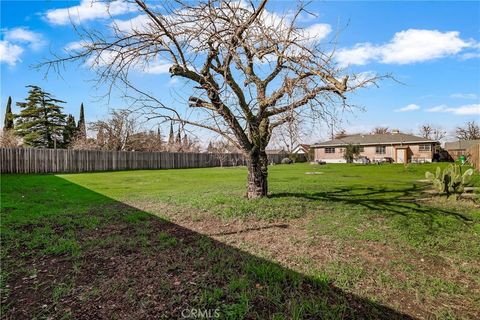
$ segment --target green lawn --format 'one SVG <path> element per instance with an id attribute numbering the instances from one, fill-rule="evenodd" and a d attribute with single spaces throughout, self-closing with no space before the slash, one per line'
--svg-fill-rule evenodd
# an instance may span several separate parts
<path id="1" fill-rule="evenodd" d="M 244 198 L 246 168 L 221 168 L 117 172 L 51 175 L 1 175 L 2 293 L 2 314 L 11 318 L 54 317 L 89 318 L 99 315 L 108 318 L 179 318 L 183 310 L 196 309 L 219 312 L 220 318 L 243 319 L 422 318 L 435 317 L 447 319 L 480 317 L 480 212 L 478 202 L 434 197 L 425 192 L 424 172 L 435 170 L 435 165 L 323 165 L 296 164 L 270 166 L 269 171 L 270 198 L 250 201 Z M 477 173 L 472 184 L 480 187 L 480 177 Z"/>

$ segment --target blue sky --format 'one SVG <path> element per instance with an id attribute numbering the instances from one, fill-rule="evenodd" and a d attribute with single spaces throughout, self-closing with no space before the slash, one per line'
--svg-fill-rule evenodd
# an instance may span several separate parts
<path id="1" fill-rule="evenodd" d="M 448 131 L 465 122 L 480 119 L 480 2 L 404 1 L 400 2 L 382 1 L 313 1 L 308 8 L 315 16 L 304 15 L 302 22 L 306 27 L 315 24 L 328 25 L 332 31 L 324 37 L 330 37 L 338 28 L 342 29 L 338 44 L 339 62 L 356 72 L 391 74 L 403 84 L 388 80 L 381 82 L 379 88 L 371 87 L 357 92 L 349 97 L 351 103 L 365 107 L 365 112 L 358 111 L 345 115 L 343 126 L 349 132 L 367 131 L 376 126 L 383 125 L 406 131 L 417 132 L 420 124 L 427 123 L 442 127 Z M 52 57 L 52 52 L 61 54 L 66 45 L 79 40 L 62 9 L 78 6 L 75 10 L 82 17 L 77 17 L 81 26 L 102 28 L 106 20 L 100 9 L 91 10 L 86 1 L 10 1 L 1 0 L 1 30 L 0 51 L 2 119 L 7 96 L 12 96 L 13 101 L 23 101 L 27 93 L 26 84 L 37 84 L 66 102 L 65 111 L 77 116 L 80 103 L 85 103 L 87 121 L 94 121 L 106 115 L 110 108 L 126 108 L 126 103 L 114 94 L 110 99 L 101 99 L 107 90 L 103 87 L 96 88 L 93 80 L 96 74 L 83 66 L 71 64 L 61 71 L 60 76 L 52 71 L 45 80 L 45 69 L 39 70 L 32 69 L 32 65 Z M 180 103 L 176 97 L 181 88 L 181 83 L 172 82 L 168 74 L 160 71 L 135 75 L 136 83 L 158 88 L 160 100 L 171 104 Z M 272 1 L 267 9 L 274 12 L 284 11 L 295 7 L 295 1 Z M 316 126 L 305 139 L 310 142 L 328 135 L 325 127 Z M 117 0 L 116 18 L 135 16 Z"/>

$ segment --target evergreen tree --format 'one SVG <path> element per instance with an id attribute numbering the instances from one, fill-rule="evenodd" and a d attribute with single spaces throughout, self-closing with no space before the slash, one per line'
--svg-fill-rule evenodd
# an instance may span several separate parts
<path id="1" fill-rule="evenodd" d="M 176 137 L 175 142 L 179 147 L 181 144 L 181 130 L 179 125 L 177 134 Z"/>
<path id="2" fill-rule="evenodd" d="M 7 101 L 6 112 L 5 111 L 4 125 L 3 130 L 5 131 L 9 130 L 14 129 L 14 116 L 12 112 L 11 105 L 11 101 L 12 103 L 11 97 L 9 96 Z"/>
<path id="3" fill-rule="evenodd" d="M 69 114 L 67 118 L 66 124 L 63 131 L 63 147 L 68 148 L 73 141 L 75 137 L 77 132 L 77 128 L 74 117 L 73 115 Z"/>
<path id="4" fill-rule="evenodd" d="M 183 139 L 183 145 L 186 151 L 188 149 L 189 145 L 188 137 L 186 133 L 185 132 Z"/>
<path id="5" fill-rule="evenodd" d="M 65 125 L 65 119 L 66 115 L 62 113 L 62 107 L 58 105 L 65 102 L 54 98 L 50 93 L 43 91 L 39 86 L 29 85 L 29 94 L 25 102 L 18 102 L 15 104 L 21 108 L 20 114 L 16 116 L 17 120 L 15 131 L 19 136 L 23 137 L 23 142 L 26 146 L 53 148 L 57 142 L 62 143 L 63 130 Z"/>
<path id="6" fill-rule="evenodd" d="M 174 143 L 174 137 L 173 122 L 171 122 L 169 137 L 168 142 L 169 145 L 173 145 Z"/>
<path id="7" fill-rule="evenodd" d="M 84 107 L 82 102 L 80 108 L 79 122 L 78 120 L 77 133 L 79 138 L 81 139 L 85 139 L 86 137 L 86 127 L 84 113 Z"/>

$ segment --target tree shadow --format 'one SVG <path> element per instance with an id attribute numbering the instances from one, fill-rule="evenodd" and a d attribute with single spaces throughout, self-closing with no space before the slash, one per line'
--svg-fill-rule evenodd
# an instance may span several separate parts
<path id="1" fill-rule="evenodd" d="M 271 225 L 257 227 L 253 227 L 249 228 L 249 227 L 234 231 L 228 232 L 211 233 L 207 235 L 210 236 L 222 236 L 236 234 L 247 233 L 253 231 L 265 230 L 267 229 L 278 228 L 285 229 L 289 227 L 289 225 L 287 224 L 269 224 Z"/>
<path id="2" fill-rule="evenodd" d="M 469 223 L 473 221 L 471 218 L 455 211 L 430 206 L 421 202 L 417 199 L 422 189 L 414 184 L 410 187 L 393 190 L 391 188 L 381 187 L 337 187 L 330 191 L 308 193 L 310 192 L 286 192 L 274 193 L 269 196 L 272 198 L 283 198 L 287 197 L 300 198 L 310 200 L 337 203 L 354 206 L 359 206 L 368 209 L 372 212 L 382 213 L 392 215 L 400 215 L 406 217 L 415 215 L 430 219 L 440 215 L 453 217 L 465 223 Z"/>
<path id="3" fill-rule="evenodd" d="M 267 319 L 281 316 L 286 319 L 413 319 L 407 315 L 373 301 L 342 290 L 325 279 L 306 276 L 203 235 L 52 175 L 3 175 L 2 188 L 8 210 L 2 210 L 2 243 L 4 247 L 3 272 L 9 276 L 2 288 L 2 318 L 13 319 L 40 317 L 87 319 L 174 319 L 192 317 L 193 313 L 220 319 Z M 341 194 L 348 190 L 340 190 L 334 195 L 330 193 L 277 195 L 307 197 L 332 201 L 346 201 Z M 386 202 L 377 204 L 358 196 L 353 202 L 369 207 L 388 206 Z M 19 194 L 25 195 L 22 203 L 14 203 Z M 369 191 L 368 198 L 380 191 Z"/>

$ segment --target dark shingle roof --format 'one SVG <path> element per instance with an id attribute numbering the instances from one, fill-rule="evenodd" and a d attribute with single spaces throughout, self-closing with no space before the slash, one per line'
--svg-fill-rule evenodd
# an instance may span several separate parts
<path id="1" fill-rule="evenodd" d="M 277 154 L 284 154 L 288 153 L 288 152 L 282 149 L 269 149 L 265 150 L 266 154 L 272 154 L 270 155 Z"/>
<path id="2" fill-rule="evenodd" d="M 462 141 L 446 142 L 445 145 L 445 149 L 448 150 L 457 150 L 466 149 L 474 145 L 479 144 L 480 144 L 480 139 L 476 139 L 478 140 L 466 140 Z"/>
<path id="3" fill-rule="evenodd" d="M 438 141 L 435 141 L 421 137 L 403 133 L 387 133 L 385 134 L 363 134 L 349 135 L 344 137 L 322 142 L 319 142 L 313 145 L 313 147 L 332 146 L 338 146 L 352 144 L 366 145 L 385 144 L 417 143 L 435 143 Z"/>

